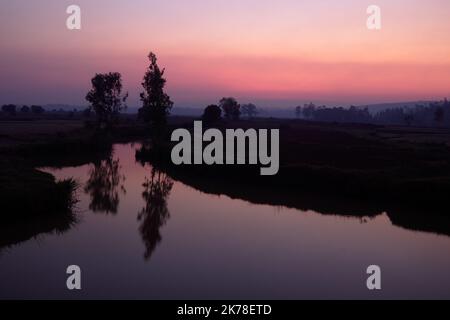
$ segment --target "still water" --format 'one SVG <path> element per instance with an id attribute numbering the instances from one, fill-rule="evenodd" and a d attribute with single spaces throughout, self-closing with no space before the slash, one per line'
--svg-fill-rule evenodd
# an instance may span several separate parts
<path id="1" fill-rule="evenodd" d="M 385 212 L 373 217 L 349 217 L 257 204 L 224 196 L 206 194 L 135 161 L 135 152 L 139 144 L 115 145 L 111 158 L 94 164 L 58 169 L 45 168 L 59 179 L 74 177 L 81 183 L 76 211 L 77 221 L 68 231 L 38 234 L 31 239 L 0 248 L 0 298 L 124 298 L 161 299 L 251 299 L 356 298 L 368 299 L 391 298 L 450 298 L 450 237 L 429 232 L 414 231 L 393 225 Z M 371 264 L 380 265 L 382 272 L 382 291 L 369 291 L 366 286 L 366 268 Z M 70 291 L 66 289 L 66 267 L 73 264 L 80 266 L 82 273 L 82 291 Z"/>

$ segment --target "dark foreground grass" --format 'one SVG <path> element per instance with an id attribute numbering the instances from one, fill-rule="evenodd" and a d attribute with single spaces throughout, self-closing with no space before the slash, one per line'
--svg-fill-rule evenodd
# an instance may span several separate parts
<path id="1" fill-rule="evenodd" d="M 34 216 L 49 216 L 72 211 L 72 209 L 76 201 L 75 193 L 78 187 L 77 182 L 72 179 L 68 179 L 60 181 L 56 181 L 52 175 L 38 170 L 27 165 L 18 158 L 11 164 L 12 158 L 0 160 L 0 208 L 2 208 L 1 220 L 14 220 L 20 218 Z"/>

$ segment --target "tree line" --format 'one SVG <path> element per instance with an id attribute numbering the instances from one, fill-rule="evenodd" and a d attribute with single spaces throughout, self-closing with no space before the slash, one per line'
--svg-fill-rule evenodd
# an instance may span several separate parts
<path id="1" fill-rule="evenodd" d="M 313 121 L 386 124 L 425 126 L 450 127 L 450 104 L 446 98 L 445 100 L 430 103 L 426 105 L 418 104 L 414 107 L 390 108 L 371 114 L 368 108 L 361 108 L 353 106 L 349 108 L 318 106 L 312 103 L 295 107 L 295 117 Z M 97 73 L 91 80 L 92 87 L 86 95 L 86 100 L 89 104 L 89 108 L 83 111 L 83 115 L 87 117 L 93 112 L 96 117 L 96 128 L 102 130 L 110 129 L 118 120 L 119 114 L 127 108 L 126 101 L 129 93 L 123 92 L 122 77 L 119 72 Z M 165 91 L 166 80 L 164 76 L 165 69 L 159 67 L 156 55 L 152 52 L 148 55 L 149 65 L 144 74 L 142 84 L 143 90 L 140 94 L 141 106 L 138 111 L 138 118 L 149 124 L 154 136 L 163 134 L 167 121 L 167 117 L 170 113 L 174 103 Z M 207 106 L 204 110 L 202 118 L 205 122 L 213 123 L 222 120 L 237 120 L 242 117 L 253 118 L 260 113 L 259 107 L 251 103 L 241 105 L 234 97 L 224 97 L 218 103 Z M 45 112 L 44 107 L 36 105 L 19 107 L 12 104 L 2 105 L 1 111 L 5 114 L 14 116 L 19 112 L 23 114 L 29 113 L 36 114 L 41 114 Z"/>
<path id="2" fill-rule="evenodd" d="M 1 109 L 2 113 L 12 116 L 16 115 L 17 113 L 26 114 L 32 113 L 35 114 L 41 114 L 45 112 L 45 111 L 43 107 L 38 105 L 34 105 L 28 106 L 29 105 L 18 106 L 14 104 L 4 104 Z"/>
<path id="3" fill-rule="evenodd" d="M 312 103 L 307 104 L 295 107 L 295 114 L 297 118 L 315 121 L 332 122 L 361 123 L 384 124 L 396 125 L 419 126 L 444 127 L 450 127 L 450 102 L 446 99 L 441 101 L 431 102 L 427 104 L 417 104 L 413 107 L 403 106 L 405 107 L 388 108 L 372 114 L 367 107 L 363 108 L 352 106 L 350 108 L 318 106 Z"/>

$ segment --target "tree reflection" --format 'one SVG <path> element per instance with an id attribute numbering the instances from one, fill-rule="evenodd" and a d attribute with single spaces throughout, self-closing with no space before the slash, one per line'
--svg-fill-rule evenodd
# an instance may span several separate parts
<path id="1" fill-rule="evenodd" d="M 146 248 L 144 256 L 145 260 L 148 260 L 151 256 L 155 249 L 162 239 L 160 232 L 160 228 L 166 223 L 170 216 L 170 215 L 167 205 L 167 199 L 171 191 L 174 182 L 164 173 L 152 167 L 151 177 L 146 179 L 143 185 L 144 189 L 142 195 L 145 202 L 145 206 L 138 214 L 138 219 L 141 223 L 139 229 Z"/>
<path id="2" fill-rule="evenodd" d="M 99 212 L 116 214 L 120 200 L 119 192 L 126 193 L 123 183 L 125 180 L 125 176 L 121 174 L 120 170 L 121 168 L 119 159 L 113 159 L 112 154 L 108 159 L 95 163 L 89 172 L 90 177 L 84 188 L 85 192 L 89 194 L 91 199 L 89 207 L 93 212 Z"/>

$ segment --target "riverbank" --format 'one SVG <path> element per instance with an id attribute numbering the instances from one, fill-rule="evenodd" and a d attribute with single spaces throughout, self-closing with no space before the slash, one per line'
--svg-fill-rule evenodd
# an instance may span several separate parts
<path id="1" fill-rule="evenodd" d="M 113 143 L 123 141 L 131 141 L 145 136 L 145 125 L 136 126 L 134 122 L 124 121 L 113 131 L 106 135 L 97 135 L 94 129 L 85 126 L 84 122 L 80 119 L 69 120 L 65 119 L 59 120 L 36 119 L 25 121 L 1 121 L 0 127 L 0 207 L 4 213 L 2 219 L 7 220 L 14 220 L 38 216 L 47 216 L 70 211 L 76 201 L 75 194 L 77 187 L 77 182 L 72 180 L 56 181 L 53 176 L 37 169 L 38 167 L 53 166 L 76 166 L 91 162 L 97 158 L 101 158 L 110 152 Z"/>
<path id="2" fill-rule="evenodd" d="M 280 130 L 280 170 L 276 176 L 260 176 L 258 166 L 239 166 L 173 165 L 169 158 L 169 147 L 161 157 L 148 148 L 143 148 L 137 152 L 137 159 L 142 162 L 149 162 L 157 166 L 174 178 L 206 193 L 221 194 L 255 203 L 284 206 L 305 210 L 312 210 L 327 214 L 367 216 L 388 212 L 392 220 L 413 229 L 450 234 L 449 203 L 445 200 L 450 190 L 450 130 L 444 129 L 401 127 L 390 127 L 370 125 L 319 123 L 290 120 L 255 120 L 230 123 L 218 128 L 275 128 Z"/>
<path id="3" fill-rule="evenodd" d="M 159 166 L 176 178 L 187 181 L 197 187 L 232 196 L 244 195 L 254 203 L 274 199 L 276 205 L 305 206 L 305 199 L 317 199 L 316 195 L 320 195 L 322 206 L 333 202 L 325 199 L 346 199 L 345 202 L 360 203 L 372 203 L 377 211 L 394 207 L 418 208 L 422 210 L 447 212 L 446 196 L 450 190 L 450 129 L 399 127 L 350 124 L 315 123 L 298 120 L 257 119 L 220 123 L 214 126 L 222 130 L 226 128 L 263 128 L 280 130 L 280 170 L 278 175 L 271 177 L 260 177 L 257 166 L 173 166 L 169 158 L 170 150 L 157 160 Z M 48 166 L 58 167 L 83 165 L 105 157 L 109 153 L 113 143 L 122 142 L 142 141 L 148 139 L 148 127 L 132 117 L 125 117 L 110 134 L 99 136 L 79 119 L 73 119 L 2 122 L 0 134 L 0 179 L 1 183 L 0 206 L 11 212 L 25 212 L 34 215 L 49 211 L 46 205 L 34 207 L 33 203 L 55 203 L 55 188 L 67 189 L 68 181 L 65 187 L 50 176 L 34 168 Z M 169 120 L 170 129 L 181 127 L 191 129 L 194 118 L 184 117 L 174 117 Z M 155 163 L 151 149 L 144 149 L 137 153 L 137 160 Z"/>

